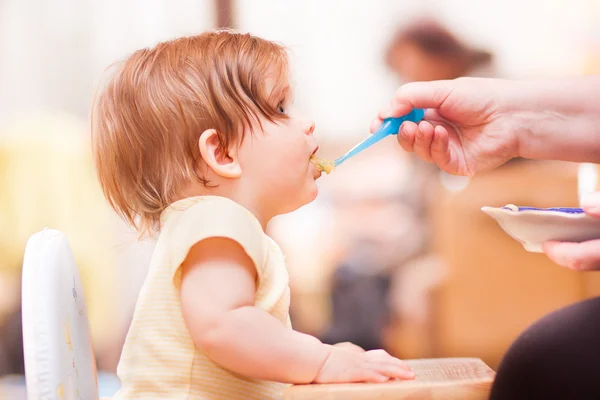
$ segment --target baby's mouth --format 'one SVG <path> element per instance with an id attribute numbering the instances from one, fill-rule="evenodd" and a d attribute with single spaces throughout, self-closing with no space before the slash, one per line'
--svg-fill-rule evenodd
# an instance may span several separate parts
<path id="1" fill-rule="evenodd" d="M 313 154 L 310 158 L 310 162 L 314 164 L 318 171 L 323 172 L 329 174 L 335 169 L 335 165 L 332 161 L 328 161 L 317 157 L 316 158 L 314 152 Z"/>

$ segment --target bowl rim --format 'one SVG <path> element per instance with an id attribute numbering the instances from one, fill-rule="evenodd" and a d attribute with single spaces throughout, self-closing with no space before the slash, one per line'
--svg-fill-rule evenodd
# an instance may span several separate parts
<path id="1" fill-rule="evenodd" d="M 508 205 L 503 207 L 487 206 L 481 207 L 481 211 L 493 217 L 495 215 L 503 215 L 515 217 L 520 215 L 525 216 L 537 215 L 538 216 L 553 216 L 562 218 L 579 219 L 585 219 L 590 218 L 597 219 L 600 223 L 600 219 L 587 215 L 582 208 L 570 207 L 557 207 L 543 208 L 524 206 L 518 206 Z M 511 206 L 519 208 L 517 210 L 510 208 Z"/>

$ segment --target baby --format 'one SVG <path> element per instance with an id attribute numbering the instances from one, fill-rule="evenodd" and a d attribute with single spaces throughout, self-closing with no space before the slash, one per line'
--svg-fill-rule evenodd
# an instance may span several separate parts
<path id="1" fill-rule="evenodd" d="M 265 226 L 274 216 L 292 211 L 312 201 L 317 196 L 316 180 L 321 174 L 309 160 L 317 151 L 313 122 L 294 115 L 286 49 L 277 44 L 248 34 L 218 31 L 161 43 L 153 48 L 139 50 L 122 63 L 94 100 L 92 127 L 94 156 L 102 188 L 113 209 L 142 233 L 159 234 L 146 280 L 141 290 L 118 369 L 122 387 L 115 399 L 279 399 L 289 383 L 374 382 L 415 377 L 408 365 L 380 350 L 366 352 L 351 344 L 326 345 L 314 337 L 292 330 L 289 318 L 290 293 L 284 256 L 275 242 L 265 234 Z"/>

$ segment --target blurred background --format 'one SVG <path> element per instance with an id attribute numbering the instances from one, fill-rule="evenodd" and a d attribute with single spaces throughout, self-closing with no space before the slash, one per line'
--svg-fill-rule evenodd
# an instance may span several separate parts
<path id="1" fill-rule="evenodd" d="M 374 0 L 368 1 L 182 0 L 0 0 L 0 376 L 0 397 L 17 399 L 23 388 L 23 364 L 20 313 L 20 276 L 24 247 L 29 236 L 47 226 L 67 233 L 82 275 L 103 394 L 110 395 L 119 386 L 113 375 L 153 247 L 153 240 L 140 240 L 108 207 L 100 191 L 90 157 L 88 112 L 95 86 L 105 68 L 139 48 L 182 35 L 188 35 L 219 27 L 230 27 L 280 42 L 290 49 L 296 87 L 296 108 L 316 121 L 316 134 L 325 158 L 335 158 L 367 135 L 370 121 L 403 82 L 469 76 L 536 78 L 600 73 L 600 3 L 595 0 L 488 0 Z M 579 164 L 514 160 L 494 171 L 471 179 L 449 176 L 401 151 L 390 137 L 320 181 L 320 195 L 314 203 L 272 221 L 268 231 L 286 252 L 292 285 L 292 319 L 296 329 L 314 334 L 326 342 L 352 341 L 366 348 L 384 348 L 401 358 L 478 356 L 495 369 L 511 341 L 534 320 L 557 308 L 600 293 L 600 279 L 592 273 L 572 272 L 554 265 L 542 255 L 528 253 L 479 210 L 483 205 L 577 206 L 579 186 L 594 187 Z"/>

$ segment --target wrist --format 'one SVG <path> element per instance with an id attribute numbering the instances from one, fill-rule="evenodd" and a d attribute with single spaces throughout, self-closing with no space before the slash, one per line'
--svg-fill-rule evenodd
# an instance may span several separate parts
<path id="1" fill-rule="evenodd" d="M 570 110 L 566 112 L 555 112 L 551 111 L 541 112 L 519 113 L 516 119 L 515 138 L 518 157 L 534 159 L 550 159 L 580 162 L 600 162 L 599 146 L 600 130 L 600 115 L 587 112 L 576 112 Z"/>
<path id="2" fill-rule="evenodd" d="M 534 159 L 545 158 L 540 154 L 548 135 L 547 127 L 553 123 L 547 121 L 550 117 L 533 111 L 522 111 L 520 112 L 515 112 L 512 118 L 512 127 L 508 129 L 512 137 L 513 149 L 511 158 L 517 157 Z"/>
<path id="3" fill-rule="evenodd" d="M 504 122 L 500 126 L 504 134 L 509 136 L 506 149 L 507 153 L 507 159 L 518 157 L 529 158 L 537 158 L 532 154 L 537 148 L 536 143 L 540 141 L 544 135 L 542 127 L 548 125 L 543 121 L 548 118 L 545 107 L 541 102 L 541 92 L 537 84 L 529 81 L 502 80 L 498 88 L 496 108 L 497 112 L 497 118 Z"/>
<path id="4" fill-rule="evenodd" d="M 600 127 L 600 104 L 597 100 L 597 91 L 600 86 L 600 79 L 579 79 L 552 80 L 513 82 L 503 97 L 505 102 L 502 106 L 505 115 L 509 115 L 511 122 L 509 129 L 513 132 L 517 156 L 535 159 L 556 159 L 570 161 L 586 161 L 597 162 L 598 158 Z"/>
<path id="5" fill-rule="evenodd" d="M 318 368 L 317 368 L 316 372 L 312 378 L 309 383 L 315 383 L 318 379 L 320 377 L 321 373 L 329 361 L 334 350 L 334 346 L 327 344 L 323 344 L 323 349 L 322 349 L 325 355 L 320 363 Z"/>

